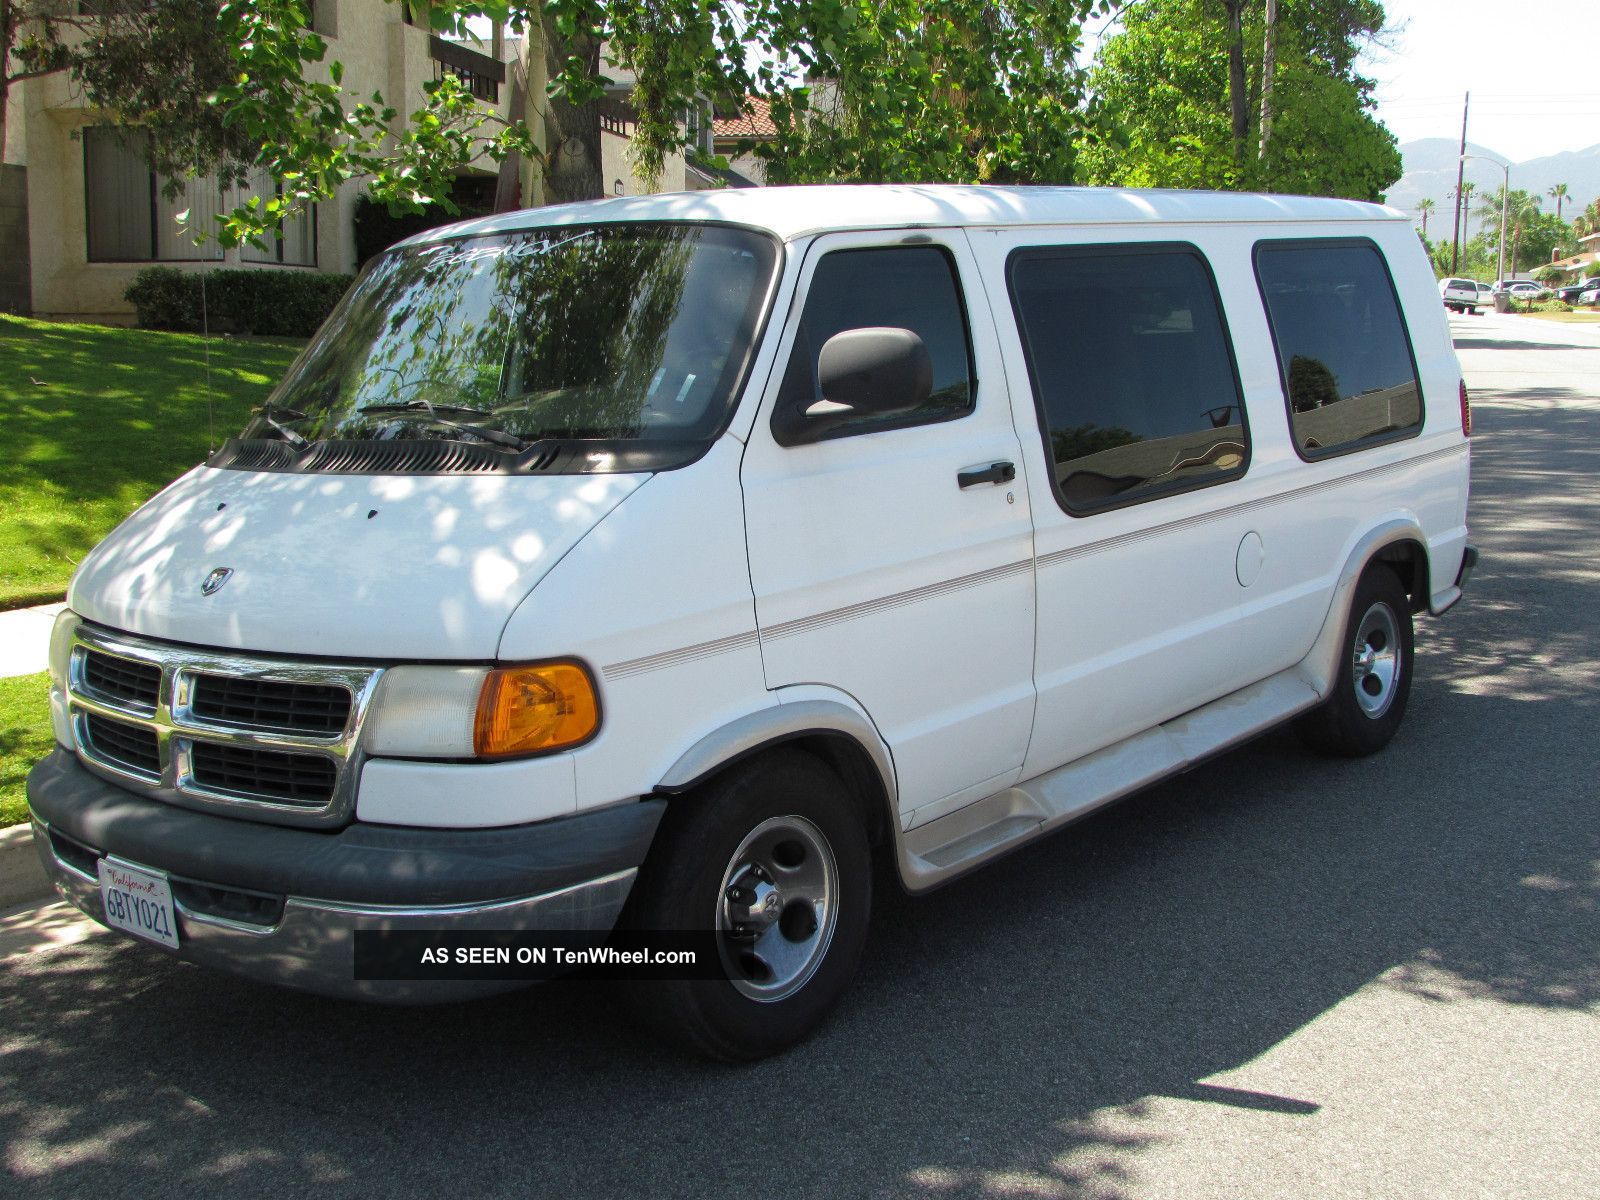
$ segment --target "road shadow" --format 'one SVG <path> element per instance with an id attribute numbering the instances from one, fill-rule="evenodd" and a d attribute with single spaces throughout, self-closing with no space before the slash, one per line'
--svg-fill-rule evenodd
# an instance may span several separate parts
<path id="1" fill-rule="evenodd" d="M 1518 340 L 1506 340 L 1488 336 L 1467 335 L 1453 337 L 1453 344 L 1457 350 L 1479 349 L 1519 351 L 1524 350 L 1532 351 L 1557 350 L 1592 350 L 1596 348 L 1592 344 L 1578 343 L 1534 342 Z"/>

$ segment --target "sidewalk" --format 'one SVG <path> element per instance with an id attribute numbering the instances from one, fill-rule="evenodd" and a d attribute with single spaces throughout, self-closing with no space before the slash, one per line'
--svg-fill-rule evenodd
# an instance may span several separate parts
<path id="1" fill-rule="evenodd" d="M 59 941 L 58 932 L 76 924 L 76 911 L 47 904 L 39 907 L 51 889 L 32 851 L 31 843 L 24 847 L 18 841 L 29 842 L 26 826 L 0 830 L 0 906 L 33 894 L 39 897 L 20 908 L 0 914 L 0 958 L 16 953 L 49 946 Z M 47 669 L 49 640 L 55 616 L 65 605 L 59 603 L 0 612 L 0 677 L 31 675 Z"/>
<path id="2" fill-rule="evenodd" d="M 62 602 L 33 607 L 0 612 L 0 677 L 34 674 L 47 668 L 49 638 L 55 617 L 65 606 Z"/>
<path id="3" fill-rule="evenodd" d="M 105 931 L 104 927 L 79 912 L 64 900 L 37 900 L 0 913 L 0 962 L 67 945 L 75 944 Z"/>

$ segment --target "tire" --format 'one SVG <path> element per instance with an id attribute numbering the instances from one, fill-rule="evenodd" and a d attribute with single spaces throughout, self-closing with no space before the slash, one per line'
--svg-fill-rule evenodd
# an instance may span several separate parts
<path id="1" fill-rule="evenodd" d="M 1414 637 L 1409 600 L 1396 573 L 1385 564 L 1372 564 L 1357 584 L 1345 632 L 1339 670 L 1332 693 L 1323 703 L 1297 720 L 1294 727 L 1305 744 L 1322 753 L 1361 758 L 1381 750 L 1395 735 L 1403 719 L 1408 699 L 1413 666 Z"/>
<path id="2" fill-rule="evenodd" d="M 864 822 L 836 773 L 819 759 L 800 750 L 779 748 L 727 772 L 698 791 L 671 800 L 621 919 L 631 929 L 717 930 L 724 978 L 640 982 L 629 990 L 638 1016 L 663 1036 L 696 1053 L 731 1063 L 773 1055 L 802 1039 L 822 1022 L 853 981 L 863 951 L 871 905 L 871 865 Z"/>

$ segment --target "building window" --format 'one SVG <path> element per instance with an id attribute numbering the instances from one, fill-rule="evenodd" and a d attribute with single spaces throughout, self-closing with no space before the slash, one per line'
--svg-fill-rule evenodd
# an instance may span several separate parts
<path id="1" fill-rule="evenodd" d="M 213 175 L 184 180 L 178 193 L 170 198 L 164 194 L 163 181 L 149 165 L 144 134 L 108 127 L 90 127 L 83 130 L 88 261 L 95 262 L 148 262 L 221 261 L 225 253 L 215 238 L 217 216 L 256 195 L 274 195 L 269 178 L 261 175 L 244 188 L 221 188 Z M 266 251 L 247 246 L 241 250 L 241 261 L 314 266 L 316 261 L 314 209 L 285 222 L 281 237 L 269 242 Z"/>

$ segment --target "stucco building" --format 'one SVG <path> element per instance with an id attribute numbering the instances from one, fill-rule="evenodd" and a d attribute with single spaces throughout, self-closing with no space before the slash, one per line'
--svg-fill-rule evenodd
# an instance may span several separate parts
<path id="1" fill-rule="evenodd" d="M 153 264 L 193 271 L 221 267 L 273 270 L 351 271 L 358 267 L 354 217 L 365 184 L 358 179 L 341 187 L 333 199 L 286 223 L 282 235 L 266 247 L 223 248 L 203 236 L 214 216 L 253 194 L 269 195 L 273 184 L 264 175 L 243 188 L 220 189 L 212 178 L 192 179 L 171 199 L 140 153 L 138 134 L 110 126 L 105 114 L 87 105 L 64 73 L 25 81 L 11 91 L 0 189 L 0 307 L 44 316 L 121 323 L 133 319 L 123 293 L 139 270 Z M 344 64 L 343 87 L 355 96 L 381 92 L 386 102 L 405 114 L 424 104 L 423 85 L 450 72 L 481 100 L 503 116 L 521 116 L 538 138 L 542 131 L 535 102 L 545 94 L 541 48 L 488 29 L 476 44 L 441 39 L 412 13 L 422 6 L 376 0 L 314 0 L 313 26 L 329 43 L 327 58 Z M 620 194 L 720 186 L 725 182 L 673 155 L 653 182 L 637 178 L 626 150 L 631 125 L 625 99 L 632 80 L 623 79 L 602 113 L 602 160 L 606 191 Z M 542 204 L 544 199 L 536 166 L 525 161 L 502 168 L 486 158 L 464 190 L 507 208 Z M 708 108 L 703 141 L 711 148 Z M 312 68 L 327 79 L 325 63 Z"/>

